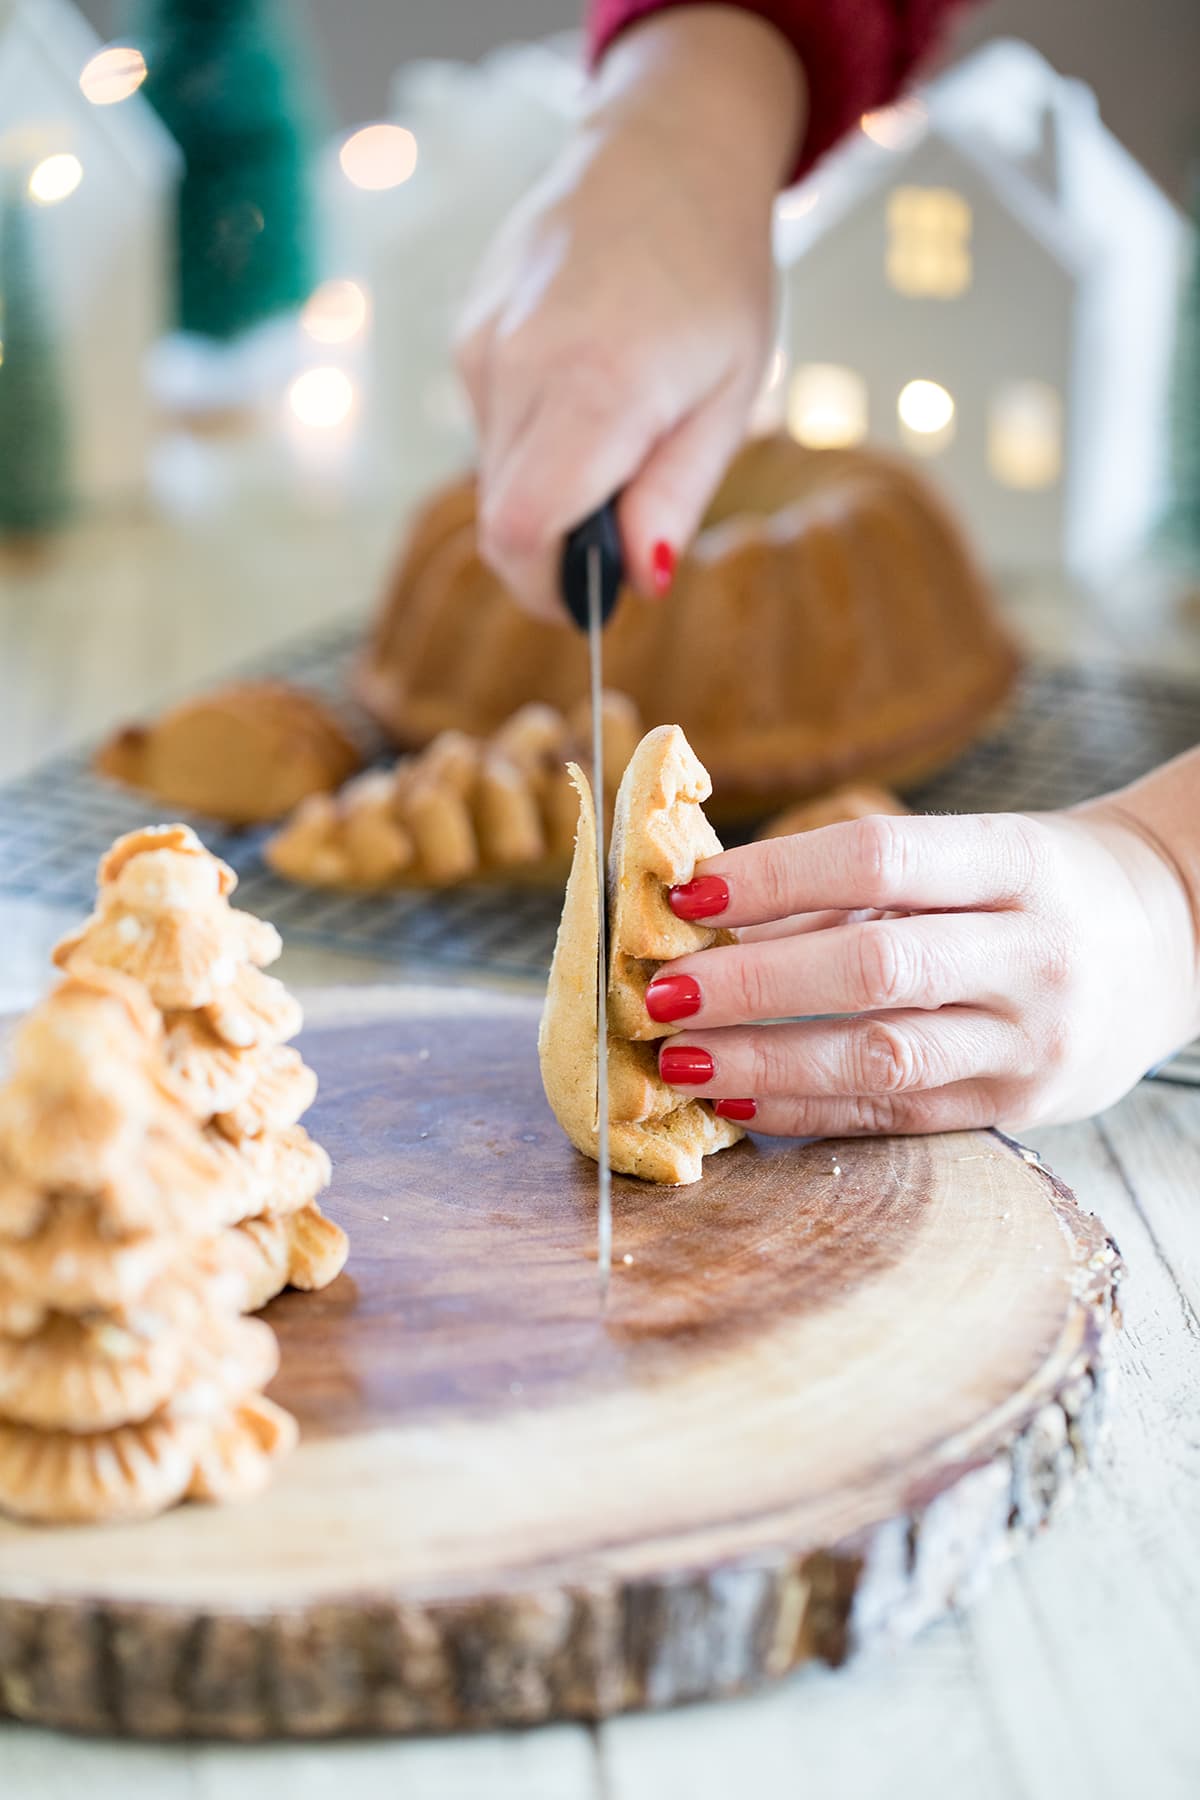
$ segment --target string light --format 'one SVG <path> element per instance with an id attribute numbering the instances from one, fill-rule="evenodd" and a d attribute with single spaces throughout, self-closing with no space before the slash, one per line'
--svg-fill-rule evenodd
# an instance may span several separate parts
<path id="1" fill-rule="evenodd" d="M 868 404 L 866 384 L 861 375 L 849 368 L 832 364 L 805 364 L 796 369 L 789 388 L 787 414 L 789 432 L 800 443 L 811 448 L 838 448 L 860 443 L 866 437 Z"/>
<path id="2" fill-rule="evenodd" d="M 344 279 L 332 279 L 321 284 L 310 296 L 301 313 L 301 326 L 305 333 L 316 342 L 332 344 L 349 342 L 362 333 L 369 317 L 369 302 L 364 289 L 355 281 Z"/>
<path id="3" fill-rule="evenodd" d="M 776 214 L 778 218 L 789 222 L 801 219 L 812 212 L 820 201 L 820 190 L 807 184 L 782 195 L 776 203 Z"/>
<path id="4" fill-rule="evenodd" d="M 53 205 L 65 200 L 78 188 L 83 176 L 82 164 L 76 156 L 67 152 L 59 152 L 44 158 L 33 168 L 28 181 L 28 194 L 39 205 Z"/>
<path id="5" fill-rule="evenodd" d="M 924 102 L 914 97 L 910 97 L 891 106 L 867 112 L 861 116 L 860 126 L 864 134 L 881 149 L 894 150 L 902 148 L 916 136 L 927 120 L 928 110 Z"/>
<path id="6" fill-rule="evenodd" d="M 111 45 L 96 53 L 85 65 L 79 77 L 79 86 L 85 98 L 94 105 L 109 105 L 118 103 L 133 95 L 146 79 L 147 67 L 142 52 L 130 45 Z"/>
<path id="7" fill-rule="evenodd" d="M 356 398 L 354 385 L 344 370 L 331 366 L 322 366 L 307 370 L 295 377 L 288 388 L 288 406 L 298 423 L 315 430 L 331 430 L 343 424 L 349 417 L 354 407 Z"/>
<path id="8" fill-rule="evenodd" d="M 402 184 L 413 175 L 417 161 L 417 144 L 412 132 L 403 127 L 387 123 L 376 123 L 357 130 L 344 141 L 339 152 L 339 160 L 343 173 L 354 186 L 367 191 L 385 190 Z"/>
<path id="9" fill-rule="evenodd" d="M 904 438 L 910 449 L 922 455 L 935 454 L 949 443 L 954 433 L 955 402 L 948 390 L 939 383 L 925 379 L 914 379 L 905 385 L 898 396 L 897 412 Z"/>

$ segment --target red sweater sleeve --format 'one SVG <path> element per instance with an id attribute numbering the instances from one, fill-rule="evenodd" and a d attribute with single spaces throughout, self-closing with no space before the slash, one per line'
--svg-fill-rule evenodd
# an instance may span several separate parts
<path id="1" fill-rule="evenodd" d="M 851 127 L 864 112 L 889 103 L 936 42 L 943 22 L 964 0 L 732 0 L 775 25 L 794 46 L 804 66 L 809 85 L 809 121 L 796 175 L 802 174 Z M 588 35 L 592 57 L 599 58 L 615 36 L 634 22 L 674 5 L 693 4 L 695 0 L 588 0 Z"/>

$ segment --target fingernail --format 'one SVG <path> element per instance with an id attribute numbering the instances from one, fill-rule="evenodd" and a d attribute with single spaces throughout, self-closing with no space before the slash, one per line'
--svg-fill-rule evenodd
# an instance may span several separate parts
<path id="1" fill-rule="evenodd" d="M 662 596 L 668 592 L 673 582 L 676 566 L 676 551 L 666 540 L 659 540 L 653 546 L 651 556 L 651 568 L 653 588 L 657 595 Z"/>
<path id="2" fill-rule="evenodd" d="M 723 1098 L 713 1102 L 713 1109 L 716 1114 L 731 1121 L 745 1123 L 753 1120 L 757 1112 L 757 1101 L 752 1098 Z"/>
<path id="3" fill-rule="evenodd" d="M 675 974 L 655 977 L 646 990 L 646 1008 L 651 1019 L 658 1023 L 669 1023 L 692 1016 L 700 1010 L 702 1002 L 698 983 L 689 975 Z"/>
<path id="4" fill-rule="evenodd" d="M 661 1078 L 670 1085 L 702 1085 L 712 1080 L 715 1072 L 714 1058 L 705 1050 L 689 1046 L 667 1045 L 659 1053 L 659 1070 Z"/>
<path id="5" fill-rule="evenodd" d="M 684 920 L 696 920 L 716 916 L 727 910 L 730 898 L 729 884 L 720 876 L 705 875 L 673 887 L 668 890 L 668 901 L 675 915 Z"/>

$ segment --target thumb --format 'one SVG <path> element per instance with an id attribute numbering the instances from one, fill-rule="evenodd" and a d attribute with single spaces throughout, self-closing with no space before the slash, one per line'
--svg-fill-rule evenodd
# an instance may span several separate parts
<path id="1" fill-rule="evenodd" d="M 660 596 L 668 586 L 674 558 L 690 543 L 724 472 L 744 437 L 751 399 L 741 380 L 721 387 L 653 446 L 618 501 L 618 515 L 627 574 L 635 587 L 646 596 Z"/>

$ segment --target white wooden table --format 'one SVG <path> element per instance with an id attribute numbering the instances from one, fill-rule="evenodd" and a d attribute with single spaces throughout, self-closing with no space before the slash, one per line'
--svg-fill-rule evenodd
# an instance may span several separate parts
<path id="1" fill-rule="evenodd" d="M 1032 1134 L 1037 1147 L 1115 1234 L 1129 1266 L 1113 1428 L 1106 1456 L 1050 1531 L 1001 1572 L 969 1616 L 952 1616 L 900 1653 L 840 1672 L 812 1669 L 743 1702 L 619 1719 L 593 1731 L 576 1725 L 463 1739 L 272 1746 L 147 1746 L 76 1740 L 0 1725 L 0 1798 L 9 1800 L 252 1800 L 326 1800 L 481 1800 L 797 1800 L 926 1800 L 968 1792 L 974 1800 L 1196 1800 L 1200 1775 L 1200 1091 L 1146 1084 L 1094 1123 Z M 196 527 L 98 526 L 78 532 L 40 569 L 0 566 L 0 778 L 312 624 L 366 608 L 375 595 L 395 529 L 387 520 L 279 521 Z M 1018 609 L 1037 637 L 1120 655 L 1127 637 L 1143 660 L 1200 671 L 1200 626 L 1180 637 L 1144 596 L 1123 627 L 1100 626 L 1058 595 L 1027 594 Z M 26 1003 L 46 983 L 48 947 L 69 921 L 43 905 L 0 899 L 0 1009 Z M 389 970 L 363 961 L 293 948 L 280 968 L 293 984 L 388 978 Z"/>

